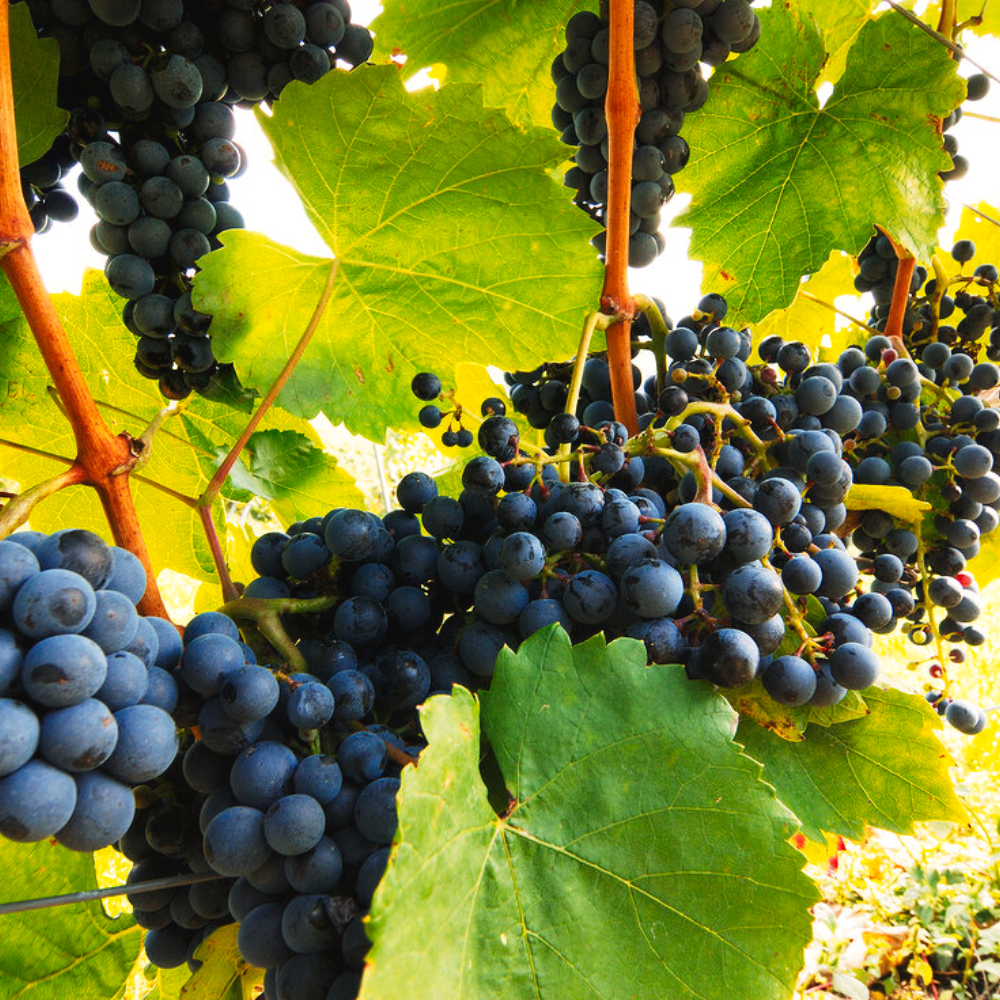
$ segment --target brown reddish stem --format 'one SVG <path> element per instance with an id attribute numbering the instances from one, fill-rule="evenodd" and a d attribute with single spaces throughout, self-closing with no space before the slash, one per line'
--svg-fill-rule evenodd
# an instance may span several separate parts
<path id="1" fill-rule="evenodd" d="M 0 4 L 0 254 L 0 264 L 13 289 L 64 406 L 76 440 L 77 456 L 74 465 L 81 470 L 74 476 L 57 477 L 48 484 L 69 485 L 69 479 L 93 486 L 98 492 L 116 542 L 134 552 L 146 570 L 148 586 L 138 608 L 142 613 L 167 617 L 139 526 L 126 472 L 134 461 L 128 439 L 114 435 L 101 417 L 53 303 L 43 283 L 30 244 L 34 229 L 25 205 L 20 180 L 9 39 L 9 4 Z"/>
<path id="2" fill-rule="evenodd" d="M 204 490 L 197 502 L 199 514 L 211 550 L 226 602 L 234 601 L 239 595 L 230 574 L 214 522 L 211 517 L 211 508 L 229 474 L 265 415 L 280 393 L 307 349 L 329 303 L 338 269 L 338 259 L 331 261 L 323 290 L 307 326 L 284 366 L 255 412 Z"/>
<path id="3" fill-rule="evenodd" d="M 206 506 L 200 502 L 196 504 L 196 509 L 208 542 L 211 553 L 220 581 L 224 603 L 228 603 L 235 600 L 240 596 L 229 571 L 225 553 L 222 547 L 220 538 L 212 517 L 212 505 Z"/>
<path id="4" fill-rule="evenodd" d="M 638 424 L 631 370 L 631 317 L 635 309 L 628 285 L 628 259 L 632 156 L 635 130 L 640 114 L 635 75 L 633 43 L 634 33 L 634 0 L 610 0 L 610 37 L 609 80 L 605 107 L 609 138 L 609 180 L 605 277 L 602 295 L 602 309 L 609 313 L 624 313 L 628 317 L 607 330 L 608 359 L 615 417 L 625 425 L 631 435 L 638 432 Z"/>
<path id="5" fill-rule="evenodd" d="M 916 265 L 916 258 L 908 249 L 879 227 L 880 231 L 891 241 L 897 256 L 898 264 L 889 314 L 886 324 L 885 335 L 892 339 L 901 341 L 904 320 L 910 294 L 910 286 Z"/>

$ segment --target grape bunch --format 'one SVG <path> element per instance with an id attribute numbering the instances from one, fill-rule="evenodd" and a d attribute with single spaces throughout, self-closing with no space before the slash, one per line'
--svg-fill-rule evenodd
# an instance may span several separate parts
<path id="1" fill-rule="evenodd" d="M 25 530 L 0 543 L 0 835 L 16 842 L 32 842 L 52 837 L 71 850 L 91 852 L 115 843 L 130 826 L 136 809 L 133 788 L 153 781 L 171 766 L 177 751 L 177 734 L 171 714 L 177 698 L 170 650 L 180 643 L 175 628 L 163 619 L 141 616 L 135 609 L 147 586 L 140 561 L 126 550 L 110 546 L 89 531 L 70 529 L 47 535 Z"/>
<path id="2" fill-rule="evenodd" d="M 648 266 L 666 247 L 660 231 L 660 210 L 674 194 L 673 176 L 686 165 L 690 150 L 681 135 L 685 115 L 701 109 L 710 92 L 700 68 L 720 66 L 731 54 L 749 51 L 759 39 L 761 24 L 747 0 L 687 0 L 683 3 L 666 3 L 662 0 L 636 0 L 634 30 L 635 61 L 641 117 L 636 129 L 632 165 L 629 262 L 632 267 Z M 606 4 L 600 14 L 581 10 L 568 21 L 565 31 L 566 47 L 551 64 L 556 97 L 551 119 L 566 145 L 576 146 L 575 165 L 566 173 L 565 184 L 576 191 L 574 202 L 596 220 L 604 225 L 608 193 L 608 130 L 604 107 L 608 84 L 610 35 Z M 595 237 L 595 246 L 604 253 L 606 232 Z"/>
<path id="3" fill-rule="evenodd" d="M 837 650 L 830 640 L 862 641 L 866 633 L 844 623 L 845 612 L 876 633 L 902 628 L 918 647 L 935 643 L 935 656 L 922 661 L 934 686 L 945 679 L 947 664 L 965 661 L 960 645 L 982 645 L 978 588 L 966 563 L 979 552 L 980 538 L 997 526 L 1000 483 L 994 464 L 1000 454 L 1000 412 L 980 398 L 1000 384 L 1000 369 L 990 361 L 974 361 L 973 340 L 993 322 L 991 265 L 979 265 L 971 278 L 958 277 L 960 306 L 970 312 L 954 332 L 954 350 L 941 340 L 926 341 L 933 310 L 949 303 L 947 296 L 934 298 L 934 287 L 912 304 L 906 347 L 878 334 L 842 352 L 835 363 L 814 364 L 805 344 L 766 337 L 754 363 L 749 332 L 724 326 L 727 308 L 723 298 L 709 294 L 665 335 L 661 372 L 642 383 L 634 366 L 640 436 L 630 441 L 606 399 L 580 403 L 576 413 L 549 414 L 541 401 L 544 394 L 564 401 L 573 363 L 550 364 L 510 377 L 514 409 L 527 413 L 531 426 L 545 429 L 542 476 L 550 475 L 560 447 L 572 449 L 576 477 L 635 497 L 647 489 L 662 518 L 674 518 L 678 505 L 706 499 L 722 509 L 747 506 L 778 517 L 761 495 L 781 494 L 793 515 L 790 523 L 774 522 L 774 545 L 763 550 L 769 568 L 780 573 L 786 597 L 796 601 L 816 599 L 827 617 L 809 623 L 828 644 L 813 644 L 816 662 Z M 480 428 L 479 447 L 502 463 L 504 491 L 541 488 L 528 457 L 515 455 L 519 432 L 513 422 L 493 415 Z M 845 501 L 853 485 L 900 487 L 919 497 L 947 501 L 921 528 L 882 509 L 848 511 Z M 580 371 L 584 388 L 610 397 L 607 360 L 599 355 L 585 358 Z M 724 583 L 732 562 L 698 571 L 700 583 L 721 592 L 723 609 L 731 612 Z M 981 731 L 987 716 L 966 702 L 947 719 L 963 731 Z M 712 491 L 701 488 L 691 456 L 701 451 L 713 475 Z M 767 658 L 785 638 L 785 628 L 776 617 L 771 626 L 776 646 L 759 645 L 758 652 Z M 888 261 L 879 236 L 861 258 Z M 591 555 L 600 555 L 609 540 L 596 530 Z M 732 613 L 742 629 L 760 637 L 740 613 Z M 698 613 L 719 611 L 710 603 Z M 915 289 L 926 279 L 918 271 Z"/>
<path id="4" fill-rule="evenodd" d="M 197 616 L 187 625 L 176 678 L 182 694 L 178 717 L 200 737 L 190 741 L 151 802 L 139 812 L 118 848 L 136 864 L 128 877 L 132 885 L 167 876 L 216 872 L 222 879 L 130 895 L 137 922 L 148 930 L 145 946 L 150 960 L 160 967 L 199 966 L 193 954 L 203 939 L 220 925 L 240 921 L 239 949 L 247 962 L 266 970 L 265 996 L 290 1000 L 356 996 L 368 943 L 360 919 L 385 868 L 396 823 L 395 804 L 400 763 L 416 758 L 423 744 L 406 745 L 385 727 L 361 725 L 386 689 L 359 670 L 350 645 L 302 645 L 310 654 L 310 673 L 288 675 L 259 664 L 231 619 L 211 611 Z M 409 709 L 427 693 L 427 684 L 419 684 L 405 700 Z M 398 682 L 381 708 L 402 707 Z M 266 535 L 257 557 L 274 542 Z M 335 757 L 320 750 L 320 742 L 335 750 Z"/>
<path id="5" fill-rule="evenodd" d="M 416 653 L 397 644 L 412 621 L 380 623 L 371 616 L 374 603 L 345 600 L 323 617 L 322 638 L 300 640 L 310 672 L 289 674 L 260 664 L 231 619 L 214 611 L 198 615 L 186 626 L 174 679 L 180 694 L 175 717 L 187 730 L 185 750 L 144 801 L 118 847 L 134 864 L 128 882 L 135 886 L 162 877 L 216 872 L 222 879 L 129 895 L 137 922 L 148 930 L 145 945 L 150 960 L 159 967 L 198 966 L 194 953 L 204 937 L 225 923 L 240 921 L 238 944 L 245 961 L 266 970 L 265 996 L 284 1000 L 356 996 L 369 943 L 361 923 L 386 865 L 395 828 L 400 767 L 416 759 L 423 747 L 413 711 L 431 689 L 430 668 Z M 340 573 L 321 536 L 304 529 L 291 536 L 276 532 L 263 536 L 253 548 L 254 564 L 267 573 L 245 589 L 248 600 L 330 591 Z M 335 523 L 329 532 L 358 540 L 388 531 L 379 519 L 360 511 L 334 511 L 324 521 Z M 408 613 L 405 600 L 391 602 L 399 615 Z M 375 711 L 394 727 L 374 724 Z"/>
<path id="6" fill-rule="evenodd" d="M 22 170 L 26 201 L 38 232 L 77 213 L 77 205 L 58 182 L 78 162 L 83 169 L 78 179 L 79 194 L 92 206 L 99 220 L 91 232 L 91 244 L 107 261 L 104 271 L 113 290 L 127 300 L 122 320 L 137 339 L 135 365 L 141 376 L 157 380 L 165 397 L 178 400 L 195 391 L 212 396 L 228 393 L 235 379 L 232 366 L 217 363 L 209 330 L 211 318 L 191 306 L 191 281 L 201 257 L 220 246 L 219 234 L 244 225 L 240 213 L 231 205 L 229 181 L 246 170 L 245 153 L 233 139 L 236 125 L 231 106 L 249 107 L 276 99 L 291 80 L 313 83 L 339 63 L 355 67 L 370 57 L 373 43 L 368 29 L 352 24 L 347 0 L 317 0 L 308 4 L 164 0 L 28 0 L 38 33 L 57 39 L 60 47 L 59 105 L 71 113 L 69 125 L 45 156 Z"/>

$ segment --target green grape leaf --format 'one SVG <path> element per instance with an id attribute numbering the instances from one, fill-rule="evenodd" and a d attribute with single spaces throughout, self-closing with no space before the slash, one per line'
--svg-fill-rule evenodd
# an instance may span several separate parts
<path id="1" fill-rule="evenodd" d="M 94 997 L 103 1000 L 117 1000 L 123 993 L 126 982 L 138 958 L 143 934 L 130 915 L 112 919 L 105 914 L 100 902 L 90 902 L 0 916 L 3 945 L 0 949 L 0 1000 L 51 1000 L 55 997 Z M 97 889 L 93 855 L 71 852 L 49 840 L 23 845 L 0 839 L 0 859 L 5 873 L 0 892 L 0 903 Z"/>
<path id="2" fill-rule="evenodd" d="M 737 689 L 727 689 L 719 691 L 739 714 L 786 741 L 799 742 L 806 738 L 805 732 L 811 722 L 826 727 L 865 717 L 869 712 L 868 706 L 858 692 L 850 691 L 837 705 L 824 708 L 809 705 L 793 707 L 779 704 L 769 696 L 760 679 L 756 679 L 748 685 Z M 783 642 L 782 646 L 775 652 L 774 656 L 794 653 L 798 646 Z"/>
<path id="3" fill-rule="evenodd" d="M 245 996 L 253 995 L 250 986 L 261 979 L 261 971 L 250 967 L 241 957 L 237 945 L 238 924 L 228 924 L 216 930 L 199 945 L 194 957 L 203 963 L 187 981 L 181 992 L 182 1000 L 238 1000 Z"/>
<path id="4" fill-rule="evenodd" d="M 835 360 L 842 350 L 852 342 L 855 326 L 844 323 L 835 310 L 838 304 L 837 300 L 846 295 L 855 296 L 853 285 L 854 271 L 850 256 L 835 250 L 819 271 L 801 282 L 791 305 L 786 308 L 772 311 L 754 327 L 754 342 L 758 345 L 768 336 L 779 336 L 786 340 L 803 342 L 817 355 Z M 863 313 L 863 306 L 858 299 L 856 315 Z"/>
<path id="5" fill-rule="evenodd" d="M 182 498 L 197 498 L 246 424 L 246 415 L 223 405 L 193 396 L 156 434 L 148 464 L 132 479 L 133 493 L 154 569 L 169 568 L 200 580 L 215 581 L 215 570 L 198 515 Z M 67 465 L 51 456 L 74 457 L 76 447 L 70 426 L 47 391 L 50 380 L 23 317 L 6 308 L 7 298 L 0 294 L 0 449 L 4 457 L 3 474 L 26 488 L 61 471 Z M 120 321 L 121 304 L 99 272 L 87 272 L 81 296 L 62 294 L 53 297 L 90 389 L 113 432 L 139 434 L 165 403 L 153 381 L 140 378 L 118 379 L 110 374 L 131 369 L 135 340 Z M 355 501 L 360 495 L 352 481 L 322 450 L 318 436 L 305 421 L 273 408 L 252 440 L 250 473 L 240 460 L 235 477 L 245 484 L 252 474 L 253 493 L 270 499 L 288 520 Z M 84 486 L 67 488 L 45 500 L 32 512 L 31 525 L 38 530 L 50 531 L 70 525 L 89 528 L 107 537 L 106 520 L 95 492 Z M 294 454 L 279 462 L 269 446 L 277 432 L 294 434 Z M 216 504 L 216 526 L 223 540 L 226 533 L 221 504 Z M 222 495 L 234 499 L 247 498 L 227 485 Z M 27 452 L 20 447 L 27 441 L 35 451 Z"/>
<path id="6" fill-rule="evenodd" d="M 849 49 L 864 26 L 873 14 L 873 8 L 879 5 L 871 0 L 839 0 L 835 3 L 830 3 L 825 0 L 799 0 L 798 9 L 814 18 L 821 33 L 826 56 L 826 61 L 818 82 L 834 82 L 843 74 Z"/>
<path id="7" fill-rule="evenodd" d="M 56 104 L 60 54 L 58 42 L 53 38 L 39 38 L 31 19 L 28 4 L 15 4 L 10 7 L 9 20 L 11 65 L 14 93 L 14 104 L 19 164 L 24 166 L 38 159 L 48 151 L 54 138 L 62 131 L 70 116 Z"/>
<path id="8" fill-rule="evenodd" d="M 871 711 L 866 717 L 831 728 L 811 728 L 805 740 L 797 744 L 777 739 L 759 726 L 742 723 L 736 737 L 749 755 L 764 765 L 764 778 L 774 786 L 780 799 L 798 816 L 808 837 L 822 842 L 824 832 L 860 839 L 867 824 L 898 833 L 911 833 L 914 823 L 932 820 L 965 822 L 964 809 L 953 791 L 948 769 L 954 762 L 936 734 L 943 724 L 922 696 L 888 688 L 867 690 L 864 697 Z"/>
<path id="9" fill-rule="evenodd" d="M 707 288 L 726 295 L 735 318 L 752 323 L 793 301 L 801 276 L 818 272 L 833 248 L 858 253 L 871 234 L 874 219 L 921 256 L 932 252 L 945 209 L 938 171 L 949 168 L 950 159 L 943 150 L 936 122 L 961 102 L 965 88 L 946 49 L 893 12 L 867 23 L 851 48 L 844 73 L 821 108 L 814 87 L 825 61 L 822 41 L 814 20 L 801 18 L 795 5 L 783 4 L 758 12 L 764 24 L 761 42 L 751 51 L 719 67 L 713 79 L 711 99 L 684 130 L 692 149 L 691 162 L 677 178 L 694 200 L 676 224 L 692 228 L 692 254 L 706 264 Z"/>
<path id="10" fill-rule="evenodd" d="M 801 859 L 787 842 L 795 826 L 755 767 L 731 743 L 735 716 L 707 684 L 688 681 L 680 667 L 646 667 L 643 644 L 629 639 L 606 645 L 600 636 L 573 648 L 563 630 L 552 626 L 500 655 L 490 693 L 483 696 L 483 726 L 511 800 L 503 817 L 493 812 L 480 771 L 479 704 L 464 688 L 430 699 L 422 710 L 422 726 L 430 741 L 418 767 L 403 770 L 395 854 L 375 897 L 368 929 L 373 941 L 361 993 L 362 1000 L 441 998 L 549 998 L 670 997 L 674 1000 L 786 997 L 790 993 L 810 934 L 807 909 L 816 893 L 800 869 Z M 422 914 L 421 936 L 412 935 L 413 913 Z"/>
<path id="11" fill-rule="evenodd" d="M 232 483 L 236 490 L 246 491 L 243 500 L 256 496 L 267 498 L 278 517 L 286 523 L 314 516 L 318 510 L 326 510 L 339 505 L 360 503 L 361 495 L 345 472 L 339 468 L 334 457 L 316 446 L 315 438 L 294 430 L 264 430 L 252 435 L 239 463 L 233 468 Z"/>
<path id="12" fill-rule="evenodd" d="M 554 91 L 549 66 L 565 45 L 563 28 L 570 15 L 590 5 L 581 0 L 511 0 L 503 4 L 484 4 L 478 0 L 463 0 L 445 5 L 429 0 L 415 0 L 409 3 L 388 5 L 372 25 L 376 40 L 376 53 L 386 57 L 406 53 L 405 71 L 408 76 L 429 65 L 448 82 L 481 83 L 486 104 L 504 108 L 514 122 L 549 127 Z"/>
<path id="13" fill-rule="evenodd" d="M 339 263 L 329 303 L 305 355 L 279 397 L 279 403 L 300 417 L 313 418 L 319 411 L 372 440 L 383 441 L 387 427 L 416 430 L 420 405 L 408 391 L 413 374 L 433 369 L 446 385 L 453 384 L 458 361 L 523 368 L 553 355 L 573 356 L 585 315 L 598 302 L 602 269 L 587 242 L 595 229 L 546 172 L 563 162 L 566 150 L 548 130 L 516 128 L 500 111 L 483 108 L 480 91 L 464 83 L 407 94 L 395 67 L 366 67 L 348 74 L 333 72 L 312 86 L 289 84 L 271 117 L 258 115 L 280 166 L 302 196 L 309 217 Z M 310 320 L 330 273 L 331 261 L 290 250 L 260 235 L 234 230 L 221 236 L 225 247 L 203 258 L 195 284 L 195 303 L 213 316 L 216 356 L 233 361 L 248 384 L 271 385 Z"/>
<path id="14" fill-rule="evenodd" d="M 847 510 L 862 510 L 879 509 L 891 514 L 894 518 L 913 523 L 919 523 L 926 512 L 932 509 L 931 504 L 914 496 L 910 490 L 901 486 L 854 484 L 850 488 L 844 501 Z"/>

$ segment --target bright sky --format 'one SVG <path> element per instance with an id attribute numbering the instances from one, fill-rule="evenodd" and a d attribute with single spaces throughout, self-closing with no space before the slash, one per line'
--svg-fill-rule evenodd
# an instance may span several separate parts
<path id="1" fill-rule="evenodd" d="M 232 183 L 233 203 L 244 216 L 248 228 L 300 250 L 326 256 L 329 252 L 307 219 L 296 194 L 271 161 L 270 147 L 251 114 L 240 110 L 237 140 L 248 152 L 251 166 L 243 177 Z M 675 319 L 689 312 L 698 301 L 702 266 L 688 259 L 689 231 L 667 225 L 688 203 L 688 195 L 677 195 L 666 207 L 663 220 L 667 249 L 652 266 L 632 273 L 632 290 L 661 298 Z M 996 166 L 1000 140 L 1000 123 L 965 117 L 954 130 L 961 152 L 972 164 L 965 179 L 947 184 L 946 193 L 952 209 L 949 218 L 949 230 L 957 226 L 962 201 L 970 205 L 984 200 L 1000 209 L 1000 178 Z M 57 231 L 38 238 L 35 246 L 42 273 L 50 291 L 78 291 L 84 267 L 103 268 L 104 259 L 89 246 L 89 229 L 97 219 L 82 198 L 80 218 L 73 224 L 57 224 Z M 976 39 L 968 46 L 968 54 L 1000 77 L 1000 41 Z M 985 100 L 967 105 L 967 110 L 1000 118 L 1000 84 L 995 83 Z M 352 5 L 356 21 L 367 24 L 382 8 L 375 0 L 356 0 Z M 962 75 L 970 75 L 976 70 L 965 62 Z M 75 191 L 75 179 L 68 184 Z"/>

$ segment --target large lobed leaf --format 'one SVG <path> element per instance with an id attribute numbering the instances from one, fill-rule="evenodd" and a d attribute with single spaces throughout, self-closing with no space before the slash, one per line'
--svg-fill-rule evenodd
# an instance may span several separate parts
<path id="1" fill-rule="evenodd" d="M 490 693 L 484 697 L 483 725 L 510 797 L 510 808 L 498 818 L 479 772 L 480 739 L 477 701 L 461 687 L 427 702 L 422 722 L 431 743 L 417 768 L 404 771 L 395 857 L 376 895 L 370 929 L 374 943 L 361 995 L 366 1000 L 389 998 L 562 998 L 658 997 L 730 1000 L 735 995 L 763 1000 L 789 995 L 810 933 L 807 908 L 817 897 L 788 841 L 795 822 L 732 740 L 736 716 L 707 684 L 689 682 L 680 667 L 646 667 L 642 644 L 624 639 L 607 646 L 601 636 L 573 648 L 565 632 L 554 626 L 500 657 Z M 414 913 L 420 915 L 421 933 L 413 934 Z"/>
<path id="2" fill-rule="evenodd" d="M 915 822 L 934 820 L 962 822 L 966 813 L 954 792 L 948 770 L 954 761 L 937 736 L 942 721 L 921 696 L 889 688 L 864 692 L 870 712 L 866 717 L 827 728 L 810 727 L 806 740 L 795 744 L 779 738 L 752 722 L 742 721 L 737 736 L 749 755 L 764 765 L 764 778 L 774 786 L 781 801 L 788 805 L 802 822 L 803 832 L 813 840 L 822 841 L 824 833 L 860 838 L 868 824 L 899 833 L 911 833 Z"/>
<path id="3" fill-rule="evenodd" d="M 57 106 L 57 90 L 59 67 L 59 45 L 54 38 L 38 38 L 26 3 L 11 5 L 9 13 L 10 48 L 14 95 L 14 106 L 19 162 L 21 167 L 43 156 L 48 150 L 54 138 L 61 132 L 70 116 Z"/>
<path id="4" fill-rule="evenodd" d="M 432 0 L 413 0 L 407 3 L 390 4 L 372 24 L 376 37 L 376 52 L 386 57 L 402 51 L 406 56 L 406 71 L 410 75 L 426 66 L 443 67 L 448 81 L 482 84 L 486 104 L 504 108 L 514 122 L 548 127 L 555 93 L 549 70 L 553 60 L 564 47 L 563 25 L 575 11 L 597 6 L 584 0 L 509 0 L 489 2 L 461 0 L 445 4 Z"/>
<path id="5" fill-rule="evenodd" d="M 188 498 L 198 497 L 247 422 L 247 414 L 195 396 L 155 436 L 150 461 L 132 481 L 137 508 L 154 568 L 169 568 L 203 580 L 215 580 L 214 567 L 198 517 L 189 506 L 149 484 L 154 482 Z M 3 475 L 26 488 L 66 468 L 46 454 L 73 458 L 76 446 L 70 426 L 46 390 L 51 381 L 22 315 L 12 302 L 7 281 L 0 281 L 0 451 Z M 226 488 L 223 495 L 239 500 L 255 495 L 269 499 L 280 516 L 289 522 L 361 498 L 351 479 L 319 445 L 317 434 L 305 422 L 273 409 L 251 440 L 232 477 L 241 489 Z M 164 403 L 155 383 L 135 375 L 124 380 L 115 374 L 131 371 L 135 340 L 120 321 L 121 303 L 98 272 L 86 274 L 81 296 L 63 294 L 53 297 L 88 384 L 106 421 L 117 434 L 126 430 L 137 437 Z M 45 500 L 32 514 L 32 527 L 47 532 L 70 525 L 90 528 L 106 535 L 106 521 L 95 492 L 85 487 L 73 487 Z M 4 442 L 29 443 L 40 455 L 4 446 Z"/>
<path id="6" fill-rule="evenodd" d="M 932 252 L 943 217 L 942 183 L 937 173 L 951 165 L 942 149 L 937 120 L 961 103 L 965 88 L 947 51 L 909 22 L 891 12 L 867 23 L 850 49 L 845 71 L 821 108 L 814 87 L 826 58 L 817 24 L 786 3 L 761 12 L 763 36 L 756 49 L 721 67 L 713 78 L 711 99 L 684 130 L 692 149 L 691 164 L 678 176 L 681 186 L 693 196 L 692 206 L 676 220 L 692 229 L 692 255 L 705 262 L 708 288 L 725 293 L 740 320 L 755 321 L 792 301 L 802 275 L 818 272 L 834 248 L 859 253 L 877 221 L 921 256 Z"/>
<path id="7" fill-rule="evenodd" d="M 129 915 L 112 920 L 104 912 L 99 901 L 0 916 L 0 1000 L 55 1000 L 66 997 L 114 1000 L 122 995 L 124 984 L 138 957 L 143 933 Z M 71 852 L 49 840 L 27 845 L 0 840 L 0 860 L 4 873 L 0 894 L 0 902 L 37 898 L 98 888 L 92 855 Z"/>
<path id="8" fill-rule="evenodd" d="M 289 84 L 271 117 L 259 116 L 281 168 L 299 191 L 310 218 L 339 263 L 331 299 L 309 348 L 278 401 L 293 413 L 310 418 L 321 412 L 355 432 L 381 442 L 387 427 L 416 428 L 419 405 L 407 391 L 414 373 L 431 368 L 451 385 L 459 361 L 529 368 L 547 357 L 573 355 L 585 315 L 598 301 L 602 270 L 588 241 L 595 229 L 546 172 L 561 164 L 566 152 L 550 130 L 517 128 L 498 110 L 484 109 L 479 88 L 453 82 L 438 91 L 405 92 L 397 68 L 368 66 L 350 73 L 332 72 L 312 86 Z M 307 325 L 329 274 L 330 260 L 298 253 L 256 234 L 234 231 L 223 235 L 224 248 L 204 258 L 194 288 L 199 307 L 212 314 L 217 357 L 234 361 L 244 380 L 256 385 L 269 385 Z"/>

